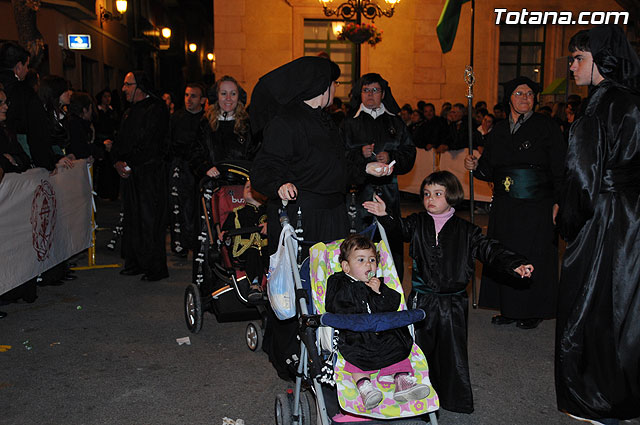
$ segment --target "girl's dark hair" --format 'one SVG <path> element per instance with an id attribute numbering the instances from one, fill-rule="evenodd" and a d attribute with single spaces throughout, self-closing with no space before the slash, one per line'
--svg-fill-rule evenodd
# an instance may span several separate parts
<path id="1" fill-rule="evenodd" d="M 59 98 L 65 91 L 70 90 L 70 83 L 62 77 L 54 75 L 49 75 L 42 78 L 38 94 L 46 109 L 50 113 L 60 110 Z"/>
<path id="2" fill-rule="evenodd" d="M 461 184 L 457 177 L 448 171 L 437 171 L 426 177 L 423 181 L 420 188 L 420 196 L 424 198 L 424 187 L 430 185 L 440 185 L 445 187 L 445 199 L 450 206 L 454 206 L 461 202 L 464 198 L 464 192 Z"/>
<path id="3" fill-rule="evenodd" d="M 379 255 L 377 251 L 374 243 L 367 237 L 363 235 L 359 234 L 351 234 L 341 243 L 340 247 L 339 262 L 348 261 L 349 256 L 356 250 L 365 250 L 370 249 L 375 253 L 376 257 L 376 261 L 379 262 Z"/>
<path id="4" fill-rule="evenodd" d="M 84 92 L 74 92 L 71 96 L 70 105 L 69 103 L 68 110 L 69 114 L 79 116 L 77 117 L 82 117 L 83 111 L 85 109 L 91 109 L 91 105 L 93 104 L 93 100 L 89 94 Z"/>

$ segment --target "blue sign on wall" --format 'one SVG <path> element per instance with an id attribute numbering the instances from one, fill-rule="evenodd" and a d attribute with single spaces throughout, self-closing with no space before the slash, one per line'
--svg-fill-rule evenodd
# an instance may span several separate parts
<path id="1" fill-rule="evenodd" d="M 76 50 L 87 50 L 91 49 L 91 39 L 90 35 L 80 34 L 68 34 L 68 43 L 69 49 Z"/>

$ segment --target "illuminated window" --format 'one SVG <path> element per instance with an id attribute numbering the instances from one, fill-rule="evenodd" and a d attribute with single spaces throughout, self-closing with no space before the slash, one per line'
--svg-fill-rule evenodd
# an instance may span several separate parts
<path id="1" fill-rule="evenodd" d="M 503 83 L 520 76 L 525 76 L 542 85 L 544 78 L 544 57 L 546 30 L 544 26 L 518 25 L 500 25 L 500 34 L 499 67 L 498 82 Z M 499 89 L 499 98 L 503 98 L 503 88 L 500 84 Z"/>
<path id="2" fill-rule="evenodd" d="M 353 59 L 355 55 L 355 45 L 348 41 L 342 41 L 338 40 L 333 28 L 332 21 L 328 20 L 304 20 L 304 56 L 315 56 L 325 51 L 329 56 L 341 69 L 341 75 L 339 79 L 340 85 L 336 88 L 336 92 L 335 96 L 341 98 L 341 100 L 348 102 L 354 73 L 354 64 Z"/>

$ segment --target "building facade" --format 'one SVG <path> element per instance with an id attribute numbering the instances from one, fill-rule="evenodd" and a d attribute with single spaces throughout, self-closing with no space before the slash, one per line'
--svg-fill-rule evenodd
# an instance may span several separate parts
<path id="1" fill-rule="evenodd" d="M 326 18 L 319 0 L 214 0 L 214 17 L 215 71 L 218 76 L 228 74 L 237 78 L 249 92 L 263 74 L 295 58 L 324 51 L 341 66 L 343 73 L 342 82 L 351 83 L 353 48 L 349 41 L 339 42 L 331 29 L 344 21 L 335 17 Z M 382 42 L 373 47 L 363 43 L 361 50 L 361 73 L 378 72 L 389 81 L 397 102 L 415 104 L 420 100 L 435 103 L 437 111 L 443 101 L 466 103 L 467 86 L 464 80 L 464 68 L 470 63 L 471 17 L 471 1 L 463 5 L 457 35 L 452 50 L 443 55 L 436 34 L 436 26 L 444 5 L 445 0 L 402 0 L 396 5 L 394 16 L 376 18 L 374 23 L 382 32 Z M 575 19 L 583 11 L 625 11 L 616 0 L 592 0 L 586 6 L 583 0 L 480 0 L 476 3 L 474 37 L 474 70 L 475 74 L 474 101 L 484 100 L 490 105 L 497 102 L 501 93 L 500 83 L 520 75 L 526 75 L 546 86 L 567 75 L 567 42 L 574 33 L 592 25 L 562 25 L 549 19 L 546 25 L 501 25 L 496 22 L 498 8 L 511 12 L 534 11 L 571 12 Z M 351 84 L 341 84 L 338 94 L 345 101 Z M 335 0 L 327 3 L 334 8 L 345 0 Z M 574 85 L 569 91 L 580 92 Z M 386 2 L 377 0 L 383 8 Z"/>
<path id="2" fill-rule="evenodd" d="M 42 0 L 37 15 L 37 27 L 44 39 L 45 51 L 42 61 L 37 68 L 41 76 L 51 74 L 63 76 L 71 82 L 74 89 L 94 94 L 105 88 L 120 89 L 126 73 L 133 69 L 144 69 L 155 81 L 157 88 L 178 93 L 182 90 L 186 82 L 202 80 L 213 72 L 212 67 L 213 61 L 207 58 L 207 53 L 213 53 L 212 2 L 202 0 L 128 0 L 126 12 L 121 14 L 116 9 L 116 0 Z M 11 1 L 0 0 L 0 41 L 12 40 L 18 42 L 19 36 Z M 90 48 L 75 51 L 68 38 L 73 33 L 90 37 Z M 171 36 L 167 38 L 162 36 L 162 28 L 171 28 Z M 193 43 L 197 48 L 192 52 L 188 46 Z"/>

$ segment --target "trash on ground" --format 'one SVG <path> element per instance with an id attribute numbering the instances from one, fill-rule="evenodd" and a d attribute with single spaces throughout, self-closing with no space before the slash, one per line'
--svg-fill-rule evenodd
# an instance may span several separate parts
<path id="1" fill-rule="evenodd" d="M 238 419 L 234 421 L 233 419 L 226 417 L 225 418 L 224 416 L 222 425 L 245 425 L 245 423 L 243 419 Z"/>
<path id="2" fill-rule="evenodd" d="M 33 348 L 33 347 L 30 342 L 31 341 L 27 340 L 23 342 L 23 344 L 25 348 L 25 349 L 30 350 Z"/>
<path id="3" fill-rule="evenodd" d="M 6 352 L 12 348 L 12 346 L 10 345 L 0 345 L 0 352 Z"/>
<path id="4" fill-rule="evenodd" d="M 60 345 L 60 342 L 54 342 L 50 344 L 50 347 L 54 347 L 56 345 Z"/>
<path id="5" fill-rule="evenodd" d="M 78 310 L 81 310 L 82 308 L 83 307 L 79 305 L 75 308 Z"/>
<path id="6" fill-rule="evenodd" d="M 182 344 L 191 345 L 190 337 L 186 336 L 188 337 L 177 338 L 176 341 L 178 344 L 179 345 L 184 345 Z"/>

